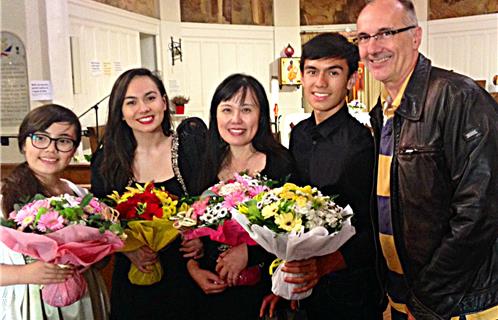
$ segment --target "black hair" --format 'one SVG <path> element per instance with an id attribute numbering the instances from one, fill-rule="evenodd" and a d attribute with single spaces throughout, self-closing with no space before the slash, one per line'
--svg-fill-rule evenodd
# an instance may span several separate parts
<path id="1" fill-rule="evenodd" d="M 346 59 L 348 66 L 348 79 L 358 68 L 358 63 L 360 59 L 359 54 L 358 47 L 347 40 L 347 38 L 337 33 L 322 33 L 313 38 L 303 45 L 301 58 L 300 61 L 300 68 L 301 72 L 304 72 L 304 65 L 306 60 L 317 60 L 325 58 L 331 58 Z"/>
<path id="2" fill-rule="evenodd" d="M 217 176 L 220 171 L 229 151 L 229 144 L 222 139 L 218 130 L 217 115 L 217 109 L 219 104 L 232 98 L 240 93 L 241 95 L 240 100 L 244 101 L 247 94 L 253 94 L 260 111 L 260 116 L 258 124 L 258 129 L 252 141 L 253 147 L 258 151 L 267 155 L 272 154 L 278 157 L 285 159 L 287 156 L 285 148 L 276 140 L 272 132 L 270 122 L 270 109 L 265 90 L 261 83 L 253 77 L 245 74 L 232 74 L 222 81 L 216 89 L 211 102 L 210 109 L 210 117 L 205 160 L 201 182 L 201 188 L 207 188 L 218 180 Z"/>
<path id="3" fill-rule="evenodd" d="M 115 82 L 112 89 L 109 101 L 108 117 L 103 139 L 103 143 L 104 157 L 100 169 L 106 183 L 111 188 L 124 185 L 133 177 L 132 166 L 134 159 L 134 155 L 137 143 L 132 130 L 123 119 L 122 109 L 128 87 L 131 81 L 137 77 L 148 77 L 155 83 L 161 95 L 165 99 L 167 108 L 164 112 L 164 118 L 161 125 L 164 134 L 168 137 L 171 133 L 171 119 L 168 99 L 164 85 L 161 79 L 149 70 L 144 68 L 138 68 L 125 71 Z"/>
<path id="4" fill-rule="evenodd" d="M 48 104 L 36 108 L 30 111 L 23 120 L 19 128 L 18 139 L 18 147 L 20 152 L 24 152 L 26 141 L 30 134 L 37 132 L 44 131 L 53 124 L 60 122 L 67 123 L 74 125 L 76 137 L 74 149 L 77 148 L 81 140 L 81 125 L 78 118 L 74 112 L 67 108 L 56 104 Z M 10 175 L 2 180 L 2 209 L 5 216 L 14 209 L 14 204 L 18 203 L 23 200 L 28 200 L 37 194 L 42 194 L 46 196 L 51 196 L 47 188 L 35 175 L 26 161 L 13 169 Z"/>

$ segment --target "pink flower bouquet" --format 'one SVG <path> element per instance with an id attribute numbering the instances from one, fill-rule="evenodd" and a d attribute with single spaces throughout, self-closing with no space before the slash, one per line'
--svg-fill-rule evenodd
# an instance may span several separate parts
<path id="1" fill-rule="evenodd" d="M 10 213 L 8 220 L 2 222 L 3 226 L 0 227 L 0 241 L 13 251 L 29 256 L 34 259 L 63 266 L 68 265 L 79 267 L 78 272 L 63 283 L 57 284 L 45 285 L 42 290 L 42 298 L 47 304 L 58 307 L 67 306 L 78 300 L 85 294 L 87 285 L 82 273 L 90 266 L 124 246 L 121 239 L 123 232 L 118 220 L 118 214 L 91 196 L 77 197 L 66 194 L 61 196 L 48 198 L 38 196 L 31 202 Z"/>
<path id="2" fill-rule="evenodd" d="M 230 211 L 239 204 L 251 199 L 261 193 L 270 189 L 269 186 L 273 182 L 260 177 L 255 178 L 245 174 L 240 175 L 236 174 L 233 179 L 219 183 L 211 187 L 202 194 L 199 199 L 189 206 L 185 203 L 182 204 L 177 215 L 174 216 L 170 219 L 175 220 L 174 226 L 182 231 L 183 238 L 187 240 L 206 236 L 218 243 L 218 251 L 224 251 L 231 247 L 245 243 L 251 246 L 258 245 L 241 226 L 234 220 L 231 217 Z M 258 282 L 260 269 L 249 268 L 242 272 L 241 277 L 247 279 Z M 208 269 L 214 269 L 217 256 L 219 252 L 213 256 L 208 255 L 209 263 Z M 243 283 L 239 282 L 239 285 L 250 285 L 254 283 Z M 259 275 L 250 274 L 255 272 Z"/>

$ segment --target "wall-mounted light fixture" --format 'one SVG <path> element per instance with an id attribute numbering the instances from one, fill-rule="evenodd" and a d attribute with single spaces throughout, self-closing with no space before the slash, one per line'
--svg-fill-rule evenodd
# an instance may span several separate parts
<path id="1" fill-rule="evenodd" d="M 168 45 L 170 52 L 171 50 L 172 65 L 174 65 L 176 60 L 178 60 L 182 61 L 182 53 L 181 38 L 179 38 L 179 40 L 177 42 L 173 40 L 173 37 L 171 37 L 171 40 L 169 46 Z"/>

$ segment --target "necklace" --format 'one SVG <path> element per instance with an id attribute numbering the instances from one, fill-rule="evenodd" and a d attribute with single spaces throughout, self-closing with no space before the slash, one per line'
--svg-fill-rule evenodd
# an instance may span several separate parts
<path id="1" fill-rule="evenodd" d="M 244 159 L 236 159 L 232 153 L 227 157 L 224 166 L 224 175 L 223 173 L 224 178 L 231 178 L 236 173 L 240 173 L 246 171 L 250 174 L 252 174 L 254 170 L 250 165 L 253 159 L 258 153 L 256 150 L 251 150 L 251 153 Z M 254 163 L 253 165 L 252 167 L 254 167 Z"/>

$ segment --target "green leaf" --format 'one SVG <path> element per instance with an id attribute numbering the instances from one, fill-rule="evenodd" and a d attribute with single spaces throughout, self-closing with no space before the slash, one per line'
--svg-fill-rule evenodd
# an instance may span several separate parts
<path id="1" fill-rule="evenodd" d="M 122 226 L 119 224 L 112 224 L 109 226 L 109 230 L 114 233 L 117 234 L 122 234 L 124 232 Z"/>
<path id="2" fill-rule="evenodd" d="M 83 207 L 87 206 L 90 202 L 92 200 L 93 196 L 91 193 L 89 193 L 85 195 L 81 201 L 80 206 Z"/>
<path id="3" fill-rule="evenodd" d="M 17 228 L 17 225 L 15 221 L 6 219 L 0 218 L 0 225 L 5 227 L 12 228 Z"/>
<path id="4" fill-rule="evenodd" d="M 35 217 L 34 223 L 36 226 L 36 224 L 39 220 L 41 216 L 47 212 L 49 210 L 46 208 L 43 207 L 39 208 L 37 213 Z"/>

